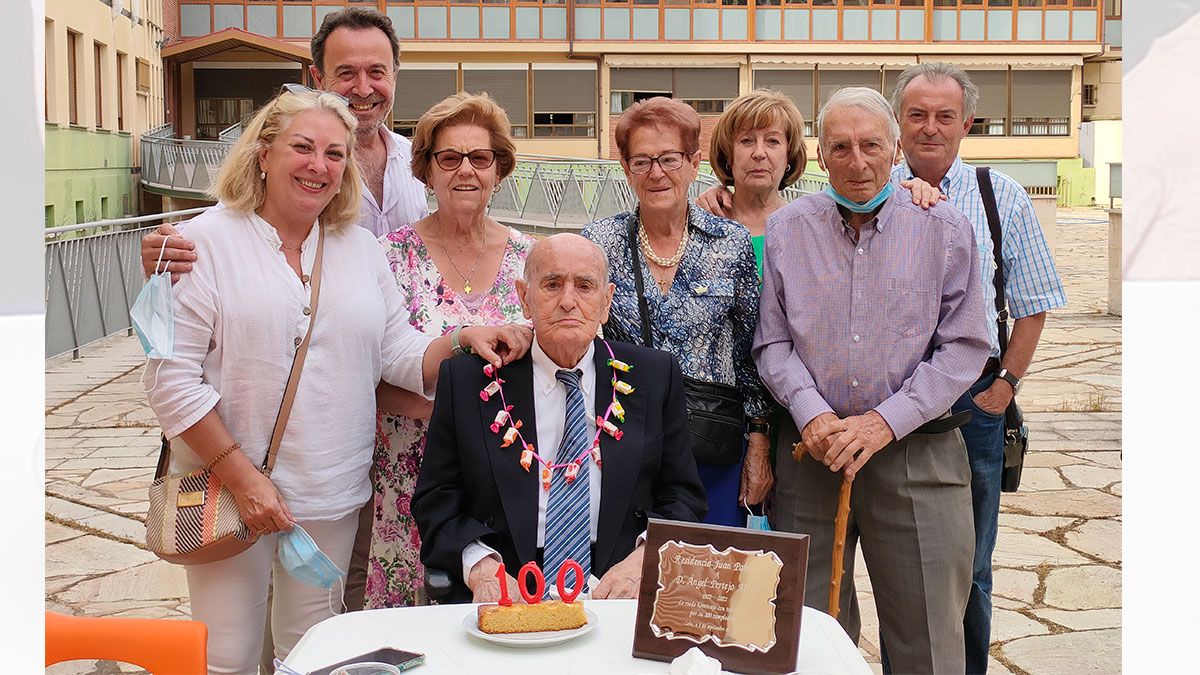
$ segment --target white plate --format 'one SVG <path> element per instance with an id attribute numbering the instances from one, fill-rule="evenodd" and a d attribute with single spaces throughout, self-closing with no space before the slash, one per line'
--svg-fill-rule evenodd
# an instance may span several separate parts
<path id="1" fill-rule="evenodd" d="M 483 632 L 478 628 L 478 614 L 476 608 L 465 616 L 462 623 L 465 630 L 474 637 L 503 646 L 515 648 L 533 648 L 549 646 L 564 643 L 579 637 L 591 631 L 597 625 L 597 615 L 585 607 L 586 624 L 580 628 L 568 630 L 504 634 L 491 634 Z"/>

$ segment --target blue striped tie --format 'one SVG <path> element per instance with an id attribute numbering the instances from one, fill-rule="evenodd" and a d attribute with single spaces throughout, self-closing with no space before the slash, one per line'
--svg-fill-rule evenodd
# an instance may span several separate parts
<path id="1" fill-rule="evenodd" d="M 547 503 L 543 567 L 546 573 L 546 595 L 554 584 L 561 565 L 568 559 L 574 559 L 583 570 L 582 578 L 572 581 L 568 575 L 566 588 L 578 588 L 587 582 L 590 572 L 590 501 L 588 462 L 582 460 L 576 479 L 568 485 L 565 468 L 554 469 Z M 578 458 L 588 449 L 588 427 L 579 371 L 559 369 L 555 376 L 566 388 L 566 413 L 562 439 L 554 463 L 566 463 Z"/>

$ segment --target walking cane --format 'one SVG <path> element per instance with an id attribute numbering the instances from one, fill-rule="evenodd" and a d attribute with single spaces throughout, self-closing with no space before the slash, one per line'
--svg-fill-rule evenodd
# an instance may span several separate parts
<path id="1" fill-rule="evenodd" d="M 840 612 L 840 592 L 843 570 L 844 551 L 846 541 L 852 481 L 844 478 L 840 488 L 838 505 L 834 526 L 835 530 L 833 544 L 830 592 L 828 602 L 829 614 L 836 619 Z M 793 443 L 793 457 L 795 461 L 802 462 L 806 454 L 801 442 Z"/>
<path id="2" fill-rule="evenodd" d="M 832 563 L 829 600 L 828 599 L 829 614 L 836 619 L 840 611 L 840 591 L 843 573 L 843 563 L 846 540 L 852 482 L 844 477 L 840 488 L 838 506 L 834 525 L 835 529 L 832 556 Z"/>

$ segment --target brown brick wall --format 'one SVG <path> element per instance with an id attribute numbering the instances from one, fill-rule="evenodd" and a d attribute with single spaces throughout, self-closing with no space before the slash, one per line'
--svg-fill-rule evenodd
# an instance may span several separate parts
<path id="1" fill-rule="evenodd" d="M 181 33 L 181 28 L 180 5 L 179 0 L 161 0 L 162 4 L 162 13 L 163 29 L 165 36 L 170 38 L 172 42 L 179 41 Z"/>

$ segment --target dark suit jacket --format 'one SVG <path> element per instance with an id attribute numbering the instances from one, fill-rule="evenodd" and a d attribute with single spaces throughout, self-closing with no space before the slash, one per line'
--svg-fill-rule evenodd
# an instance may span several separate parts
<path id="1" fill-rule="evenodd" d="M 477 538 L 500 553 L 507 570 L 514 575 L 523 564 L 536 558 L 540 474 L 535 463 L 527 473 L 519 464 L 519 443 L 501 449 L 502 436 L 488 429 L 501 405 L 498 395 L 483 403 L 478 392 L 488 384 L 478 357 L 466 356 L 447 360 L 442 365 L 420 473 L 411 506 L 422 539 L 421 560 L 426 566 L 444 570 L 461 583 L 463 549 Z M 592 573 L 599 577 L 631 552 L 649 516 L 697 522 L 707 511 L 707 500 L 688 444 L 687 423 L 682 374 L 673 357 L 666 352 L 610 341 L 616 357 L 634 366 L 619 378 L 636 388 L 632 395 L 619 395 L 626 414 L 621 441 L 601 433 L 601 496 L 597 537 L 593 548 Z M 522 435 L 542 453 L 558 449 L 543 448 L 536 439 L 532 357 L 528 355 L 501 370 L 506 396 L 515 418 L 523 421 Z M 611 401 L 612 387 L 607 348 L 597 339 L 595 353 L 595 410 L 601 415 Z"/>

